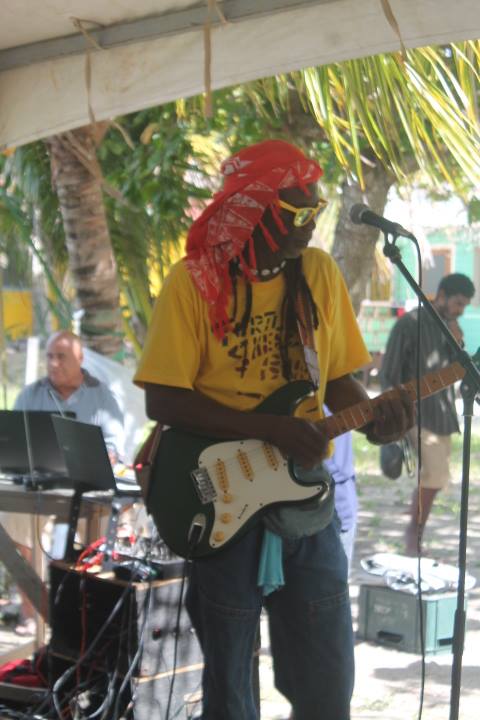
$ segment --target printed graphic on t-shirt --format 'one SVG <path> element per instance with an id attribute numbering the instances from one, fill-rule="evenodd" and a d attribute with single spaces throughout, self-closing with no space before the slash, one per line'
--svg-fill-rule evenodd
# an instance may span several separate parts
<path id="1" fill-rule="evenodd" d="M 249 370 L 255 370 L 260 381 L 275 380 L 282 377 L 281 338 L 281 322 L 276 312 L 269 311 L 262 314 L 258 314 L 251 317 L 245 335 L 242 334 L 241 324 L 238 322 L 234 323 L 232 331 L 225 337 L 223 343 L 227 350 L 229 356 L 234 362 L 234 370 L 242 379 Z M 297 337 L 289 341 L 288 354 L 290 366 L 290 379 L 306 379 L 307 375 L 300 342 Z"/>

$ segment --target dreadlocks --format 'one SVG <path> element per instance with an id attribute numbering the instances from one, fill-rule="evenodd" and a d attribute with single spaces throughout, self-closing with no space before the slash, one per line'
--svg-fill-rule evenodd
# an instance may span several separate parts
<path id="1" fill-rule="evenodd" d="M 298 325 L 303 323 L 303 319 L 299 315 L 297 310 L 299 296 L 311 314 L 314 329 L 318 328 L 319 321 L 317 308 L 310 289 L 306 281 L 302 266 L 302 256 L 296 259 L 288 261 L 284 270 L 286 282 L 286 291 L 282 306 L 282 332 L 280 348 L 282 363 L 282 372 L 287 381 L 291 380 L 291 371 L 288 353 L 288 348 L 292 339 L 298 336 Z"/>
<path id="2" fill-rule="evenodd" d="M 283 378 L 287 381 L 292 380 L 291 364 L 288 351 L 290 344 L 298 338 L 298 326 L 303 324 L 303 318 L 298 315 L 298 296 L 309 310 L 312 320 L 314 329 L 318 328 L 319 321 L 317 308 L 303 271 L 302 264 L 302 256 L 298 258 L 287 261 L 283 271 L 286 285 L 281 311 L 280 352 Z M 233 305 L 230 323 L 236 333 L 244 337 L 246 336 L 251 318 L 252 302 L 252 288 L 251 283 L 247 281 L 245 285 L 245 300 L 243 309 L 240 316 L 238 304 L 238 278 L 241 273 L 237 261 L 231 261 L 229 269 L 233 294 Z M 237 321 L 237 313 L 240 317 Z"/>

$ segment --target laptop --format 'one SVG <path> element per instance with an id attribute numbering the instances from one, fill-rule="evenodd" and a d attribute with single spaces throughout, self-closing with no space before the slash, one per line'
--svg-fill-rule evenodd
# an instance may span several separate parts
<path id="1" fill-rule="evenodd" d="M 0 474 L 21 482 L 28 480 L 43 487 L 56 485 L 69 486 L 68 473 L 63 454 L 59 446 L 52 419 L 56 412 L 43 411 L 1 410 L 0 415 Z M 71 418 L 76 416 L 70 412 L 66 414 Z"/>
<path id="2" fill-rule="evenodd" d="M 83 486 L 92 490 L 113 491 L 115 495 L 140 495 L 141 491 L 132 470 L 127 470 L 124 475 L 114 475 L 110 461 L 102 430 L 100 426 L 85 423 L 65 417 L 56 416 L 52 418 L 59 446 L 62 451 L 69 476 L 74 486 Z"/>

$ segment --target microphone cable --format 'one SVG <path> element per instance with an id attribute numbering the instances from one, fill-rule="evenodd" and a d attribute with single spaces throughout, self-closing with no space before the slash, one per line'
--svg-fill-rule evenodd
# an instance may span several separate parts
<path id="1" fill-rule="evenodd" d="M 62 715 L 58 697 L 59 691 L 72 675 L 91 655 L 98 645 L 110 624 L 122 607 L 130 590 L 130 583 L 125 588 L 115 604 L 109 615 L 99 630 L 95 638 L 90 645 L 71 667 L 68 668 L 56 681 L 52 689 L 52 697 L 56 712 L 61 720 L 62 720 Z"/>
<path id="2" fill-rule="evenodd" d="M 118 691 L 112 716 L 112 720 L 116 720 L 120 717 L 119 712 L 119 708 L 122 696 L 136 668 L 140 666 L 145 643 L 145 633 L 148 617 L 151 609 L 152 593 L 152 586 L 154 579 L 153 575 L 148 578 L 148 585 L 147 590 L 143 604 L 143 618 L 137 643 L 137 649 L 132 659 L 130 659 L 129 665 Z M 131 629 L 133 625 L 133 603 L 130 603 L 130 617 L 128 623 L 128 643 L 130 642 L 131 636 Z M 134 703 L 136 694 L 136 690 L 132 692 L 130 703 Z M 133 586 L 133 572 L 132 579 L 129 584 Z"/>
<path id="3" fill-rule="evenodd" d="M 25 716 L 25 720 L 32 720 L 40 715 L 46 706 L 53 703 L 55 711 L 60 719 L 63 720 L 63 714 L 55 695 L 63 684 L 64 684 L 90 654 L 106 630 L 108 625 L 115 616 L 123 603 L 125 593 L 123 593 L 110 615 L 100 629 L 97 636 L 91 645 L 77 660 L 74 665 L 70 667 L 53 683 L 52 651 L 50 646 L 46 647 L 47 655 L 47 677 L 49 685 L 49 691 L 39 704 L 34 707 L 29 714 Z M 53 607 L 57 606 L 65 589 L 65 585 L 71 575 L 76 571 L 73 566 L 67 569 L 56 590 L 53 602 Z M 78 692 L 78 682 L 73 689 L 68 695 L 72 695 Z"/>
<path id="4" fill-rule="evenodd" d="M 118 635 L 118 648 L 116 665 L 111 675 L 107 688 L 107 696 L 101 706 L 84 720 L 92 720 L 102 711 L 102 720 L 113 705 L 112 713 L 107 716 L 113 720 L 118 720 L 126 715 L 128 709 L 120 707 L 123 694 L 139 661 L 144 645 L 144 632 L 150 607 L 151 589 L 152 578 L 150 578 L 144 604 L 145 611 L 139 638 L 137 642 L 137 649 L 133 658 L 130 657 L 130 641 L 135 619 L 134 613 L 136 606 L 131 595 L 128 604 L 128 612 L 124 612 Z M 122 637 L 126 634 L 127 641 L 128 667 L 121 683 L 117 691 L 116 686 L 119 676 L 123 674 L 120 665 L 123 655 L 122 650 Z M 143 562 L 139 559 L 132 558 L 131 574 L 126 589 L 130 593 L 135 583 L 135 570 Z M 132 696 L 129 704 L 134 700 Z"/>
<path id="5" fill-rule="evenodd" d="M 421 545 L 422 529 L 420 522 L 422 507 L 420 480 L 422 465 L 422 450 L 421 446 L 422 430 L 421 372 L 422 322 L 422 304 L 419 297 L 417 306 L 418 310 L 417 335 L 416 378 L 417 408 L 417 503 L 417 574 L 418 578 L 417 589 L 418 606 L 421 661 L 421 677 L 418 719 L 422 720 L 425 691 L 426 673 L 425 620 L 423 610 L 423 598 L 421 569 L 422 549 Z M 417 253 L 418 275 L 418 284 L 422 287 L 422 262 L 421 251 L 417 240 L 415 238 L 414 243 Z"/>
<path id="6" fill-rule="evenodd" d="M 418 297 L 417 310 L 416 345 L 417 349 L 415 364 L 415 382 L 417 402 L 417 427 L 416 431 L 417 439 L 417 464 L 416 471 L 417 493 L 417 610 L 419 617 L 419 631 L 421 662 L 420 692 L 419 699 L 418 720 L 422 719 L 425 693 L 426 671 L 425 628 L 425 620 L 423 610 L 423 598 L 421 568 L 422 551 L 421 547 L 422 529 L 419 521 L 421 516 L 421 505 L 420 476 L 422 465 L 422 452 L 421 447 L 422 429 L 421 371 L 422 321 L 422 303 Z M 417 256 L 418 276 L 418 285 L 422 287 L 422 260 L 420 246 L 415 236 L 408 237 L 414 244 Z"/>

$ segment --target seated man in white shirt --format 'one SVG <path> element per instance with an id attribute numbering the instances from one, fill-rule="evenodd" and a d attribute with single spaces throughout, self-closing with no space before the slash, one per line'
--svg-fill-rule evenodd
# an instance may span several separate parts
<path id="1" fill-rule="evenodd" d="M 46 376 L 26 386 L 19 394 L 14 405 L 15 410 L 37 410 L 63 412 L 74 412 L 77 419 L 83 422 L 99 425 L 102 429 L 112 466 L 123 457 L 124 445 L 123 414 L 116 399 L 107 386 L 82 368 L 83 356 L 82 344 L 79 337 L 68 331 L 60 331 L 53 334 L 46 343 L 47 372 Z M 19 550 L 25 559 L 30 562 L 32 554 L 31 547 L 35 539 L 31 537 L 29 516 L 22 516 L 17 514 L 13 517 L 1 512 L 1 522 L 15 541 Z M 21 622 L 15 631 L 19 634 L 33 634 L 34 626 L 33 618 L 34 614 L 33 608 L 22 592 Z"/>

